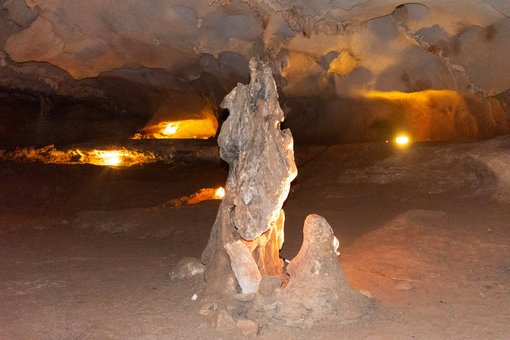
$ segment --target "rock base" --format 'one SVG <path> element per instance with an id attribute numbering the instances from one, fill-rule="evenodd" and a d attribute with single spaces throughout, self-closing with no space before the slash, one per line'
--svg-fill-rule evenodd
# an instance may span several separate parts
<path id="1" fill-rule="evenodd" d="M 287 268 L 287 273 L 289 277 L 287 285 L 283 288 L 281 277 L 263 277 L 256 293 L 234 295 L 225 297 L 217 301 L 215 307 L 224 312 L 213 311 L 213 318 L 226 311 L 232 319 L 231 325 L 243 325 L 241 331 L 256 334 L 254 328 L 273 325 L 303 328 L 310 328 L 326 323 L 349 323 L 359 320 L 368 314 L 374 302 L 366 296 L 352 289 L 346 279 L 338 260 L 337 251 L 338 243 L 331 228 L 325 219 L 318 215 L 310 215 L 305 219 L 304 230 L 304 241 L 298 254 L 290 263 Z"/>

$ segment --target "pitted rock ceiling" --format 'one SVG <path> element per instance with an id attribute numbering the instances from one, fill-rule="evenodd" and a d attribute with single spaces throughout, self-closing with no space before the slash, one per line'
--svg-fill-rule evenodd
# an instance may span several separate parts
<path id="1" fill-rule="evenodd" d="M 144 112 L 150 116 L 169 112 L 176 117 L 203 114 L 203 107 L 209 105 L 216 109 L 223 96 L 239 82 L 247 82 L 249 57 L 256 56 L 272 63 L 282 98 L 333 98 L 354 96 L 371 91 L 400 91 L 409 92 L 427 89 L 448 89 L 485 96 L 498 95 L 510 89 L 510 2 L 506 0 L 425 0 L 411 3 L 389 0 L 298 1 L 280 0 L 192 0 L 182 1 L 98 0 L 76 1 L 46 0 L 2 0 L 0 4 L 0 86 L 9 89 L 19 89 L 84 99 L 94 98 L 122 112 Z"/>

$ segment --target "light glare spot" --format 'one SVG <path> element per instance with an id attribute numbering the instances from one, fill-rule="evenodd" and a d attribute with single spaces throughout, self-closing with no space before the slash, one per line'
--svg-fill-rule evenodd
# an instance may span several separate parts
<path id="1" fill-rule="evenodd" d="M 225 189 L 222 187 L 218 187 L 220 188 L 217 188 L 214 194 L 214 198 L 217 199 L 222 199 L 224 197 L 225 193 Z"/>
<path id="2" fill-rule="evenodd" d="M 169 136 L 173 135 L 177 132 L 178 128 L 178 124 L 174 123 L 176 122 L 171 122 L 167 124 L 167 125 L 163 131 L 163 135 Z"/>
<path id="3" fill-rule="evenodd" d="M 122 163 L 121 154 L 117 151 L 104 151 L 104 153 L 99 156 L 103 159 L 104 165 L 111 166 L 117 166 L 121 164 Z"/>
<path id="4" fill-rule="evenodd" d="M 403 146 L 409 144 L 409 137 L 405 135 L 400 135 L 395 138 L 395 144 Z"/>

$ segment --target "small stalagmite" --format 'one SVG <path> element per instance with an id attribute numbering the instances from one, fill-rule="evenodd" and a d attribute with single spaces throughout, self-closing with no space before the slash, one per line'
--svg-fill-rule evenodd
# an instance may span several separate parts
<path id="1" fill-rule="evenodd" d="M 306 217 L 303 230 L 303 243 L 299 252 L 287 267 L 287 271 L 290 277 L 288 285 L 280 292 L 274 296 L 276 308 L 270 314 L 271 319 L 276 320 L 285 325 L 300 327 L 311 327 L 323 321 L 347 322 L 360 319 L 371 305 L 370 299 L 351 288 L 340 266 L 337 253 L 338 243 L 328 222 L 321 216 L 313 214 Z"/>
<path id="2" fill-rule="evenodd" d="M 229 110 L 229 116 L 222 126 L 218 139 L 221 157 L 229 164 L 230 168 L 223 199 L 207 245 L 201 257 L 206 267 L 206 295 L 219 295 L 238 292 L 239 283 L 243 284 L 243 291 L 253 291 L 258 285 L 262 277 L 283 275 L 283 262 L 278 256 L 283 240 L 284 213 L 281 209 L 290 189 L 290 184 L 297 174 L 297 170 L 294 160 L 292 135 L 289 130 L 283 130 L 279 127 L 284 118 L 284 114 L 279 105 L 277 91 L 270 67 L 254 58 L 250 62 L 251 79 L 248 85 L 239 84 L 223 100 L 222 107 Z M 244 270 L 238 266 L 249 265 L 250 270 Z M 246 254 L 251 254 L 253 260 L 246 258 Z"/>

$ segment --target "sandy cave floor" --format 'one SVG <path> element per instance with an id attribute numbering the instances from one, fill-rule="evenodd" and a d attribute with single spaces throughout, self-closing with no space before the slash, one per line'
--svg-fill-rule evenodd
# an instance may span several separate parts
<path id="1" fill-rule="evenodd" d="M 185 281 L 171 280 L 169 274 L 182 257 L 198 257 L 205 246 L 220 201 L 210 201 L 180 208 L 148 209 L 171 199 L 191 194 L 200 188 L 221 186 L 227 175 L 226 167 L 213 162 L 198 162 L 190 164 L 156 164 L 125 169 L 113 169 L 90 166 L 66 166 L 3 162 L 0 166 L 0 339 L 127 339 L 226 339 L 243 338 L 237 331 L 219 331 L 209 327 L 205 317 L 198 313 L 202 285 L 200 276 Z M 293 258 L 301 243 L 301 229 L 306 214 L 316 213 L 326 217 L 340 240 L 341 261 L 349 280 L 356 289 L 370 292 L 375 301 L 375 309 L 361 321 L 345 325 L 323 325 L 307 330 L 270 326 L 260 329 L 259 339 L 510 339 L 510 205 L 494 200 L 494 176 L 470 156 L 471 145 L 417 145 L 406 152 L 396 152 L 386 145 L 358 144 L 338 146 L 297 148 L 296 156 L 300 169 L 286 204 L 286 236 L 282 257 Z M 196 302 L 190 299 L 195 292 L 200 297 Z"/>

